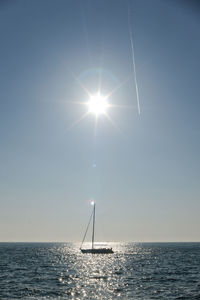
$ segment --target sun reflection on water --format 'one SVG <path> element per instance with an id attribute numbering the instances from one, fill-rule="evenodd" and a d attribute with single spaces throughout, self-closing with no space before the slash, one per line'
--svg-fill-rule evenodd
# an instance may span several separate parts
<path id="1" fill-rule="evenodd" d="M 115 249 L 115 253 L 113 254 L 100 255 L 90 254 L 85 254 L 81 253 L 79 249 L 79 245 L 74 245 L 73 251 L 74 253 L 74 257 L 72 267 L 69 272 L 69 276 L 65 279 L 61 276 L 58 280 L 67 286 L 71 285 L 71 296 L 77 299 L 76 297 L 80 297 L 80 299 L 90 297 L 90 299 L 106 299 L 114 293 L 115 297 L 121 297 L 121 292 L 125 287 L 120 278 L 124 273 L 124 267 L 125 257 L 122 250 L 123 246 L 119 243 L 109 243 L 109 246 Z M 100 243 L 101 245 L 108 244 L 108 243 Z M 70 258 L 66 256 L 67 260 Z"/>

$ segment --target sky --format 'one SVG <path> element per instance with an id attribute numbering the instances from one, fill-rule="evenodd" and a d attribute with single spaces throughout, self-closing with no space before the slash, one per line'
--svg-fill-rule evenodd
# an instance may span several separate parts
<path id="1" fill-rule="evenodd" d="M 81 241 L 92 209 L 89 202 L 92 198 L 96 203 L 96 241 L 166 242 L 185 241 L 200 241 L 200 158 L 200 123 L 199 119 L 200 69 L 200 8 L 198 1 L 144 0 L 66 0 L 28 0 L 4 1 L 0 0 L 0 225 L 0 241 Z M 95 129 L 95 115 L 89 114 L 83 118 L 88 108 L 80 103 L 86 103 L 89 97 L 85 88 L 93 95 L 98 92 L 100 76 L 101 80 L 101 94 L 106 95 L 115 89 L 107 101 L 114 106 L 107 109 L 108 117 L 100 115 Z M 141 113 L 138 114 L 128 19 L 130 13 L 130 23 L 133 39 Z"/>

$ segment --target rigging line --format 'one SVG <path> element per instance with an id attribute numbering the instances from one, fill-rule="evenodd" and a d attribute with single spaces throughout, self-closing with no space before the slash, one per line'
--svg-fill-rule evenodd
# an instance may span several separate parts
<path id="1" fill-rule="evenodd" d="M 131 26 L 131 17 L 130 4 L 130 0 L 128 0 L 128 21 L 129 33 L 131 48 L 132 60 L 134 75 L 134 80 L 136 92 L 137 105 L 138 111 L 139 116 L 141 112 L 140 106 L 140 103 L 138 87 L 137 76 L 136 71 L 135 54 L 133 40 L 133 32 Z"/>
<path id="2" fill-rule="evenodd" d="M 93 214 L 93 209 L 88 223 L 83 239 L 80 247 L 81 250 L 83 244 L 88 231 L 89 226 L 91 222 Z"/>

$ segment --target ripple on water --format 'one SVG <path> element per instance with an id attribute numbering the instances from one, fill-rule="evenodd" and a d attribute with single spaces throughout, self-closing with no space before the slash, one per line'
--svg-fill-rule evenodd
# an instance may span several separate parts
<path id="1" fill-rule="evenodd" d="M 12 299 L 16 298 L 33 299 L 51 299 L 60 297 L 60 299 L 153 299 L 200 299 L 200 243 L 151 244 L 119 243 L 110 245 L 115 249 L 115 254 L 101 255 L 82 254 L 79 250 L 77 244 L 46 243 L 36 244 L 32 243 L 28 244 L 2 243 L 0 245 L 0 299 Z"/>

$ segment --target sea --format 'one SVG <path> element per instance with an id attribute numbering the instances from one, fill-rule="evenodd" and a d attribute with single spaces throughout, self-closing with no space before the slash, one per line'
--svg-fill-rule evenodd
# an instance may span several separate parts
<path id="1" fill-rule="evenodd" d="M 133 299 L 137 300 L 142 299 L 165 299 L 170 300 L 179 299 L 200 299 L 200 243 L 108 243 L 107 245 L 113 248 L 115 254 L 82 254 L 79 249 L 79 245 L 74 243 L 0 243 L 0 299 L 107 299 Z"/>

